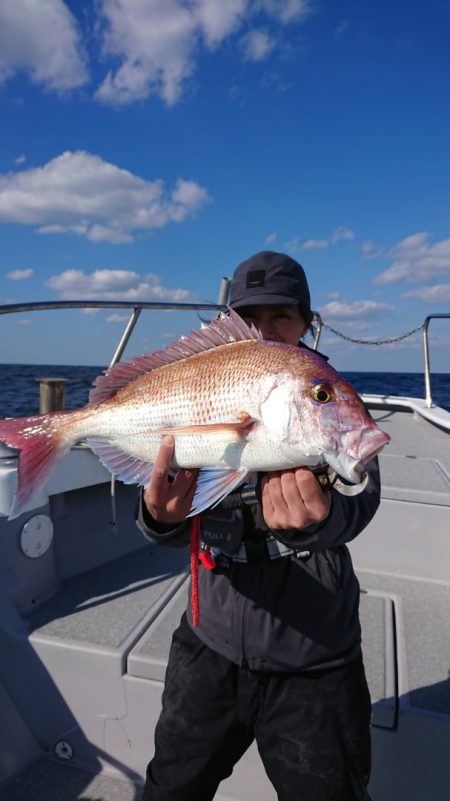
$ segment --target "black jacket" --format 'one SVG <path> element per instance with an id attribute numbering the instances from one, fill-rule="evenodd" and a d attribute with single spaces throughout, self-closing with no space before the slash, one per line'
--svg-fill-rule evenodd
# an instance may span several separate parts
<path id="1" fill-rule="evenodd" d="M 359 586 L 346 544 L 360 534 L 372 518 L 379 504 L 380 492 L 378 462 L 375 458 L 367 467 L 370 479 L 366 489 L 355 497 L 346 497 L 333 490 L 330 514 L 324 522 L 301 530 L 271 531 L 266 524 L 259 505 L 224 513 L 218 508 L 201 515 L 202 540 L 231 557 L 236 553 L 242 541 L 249 541 L 248 555 L 257 554 L 253 562 L 239 563 L 224 557 L 213 571 L 199 566 L 200 625 L 194 631 L 200 639 L 213 649 L 235 663 L 248 665 L 251 669 L 269 671 L 293 671 L 331 668 L 351 661 L 359 656 L 361 635 L 358 612 Z M 161 531 L 148 514 L 141 497 L 137 523 L 142 533 L 154 543 L 178 547 L 184 546 L 189 542 L 190 520 L 174 529 Z M 260 543 L 271 535 L 295 553 L 274 559 L 262 558 Z M 191 611 L 188 607 L 188 621 L 192 624 Z"/>

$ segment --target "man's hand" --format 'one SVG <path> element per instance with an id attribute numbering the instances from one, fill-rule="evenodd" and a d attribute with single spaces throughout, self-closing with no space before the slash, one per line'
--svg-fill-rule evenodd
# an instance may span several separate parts
<path id="1" fill-rule="evenodd" d="M 262 509 L 264 518 L 268 526 L 273 529 L 300 529 L 322 521 L 328 516 L 331 503 L 330 493 L 323 491 L 315 476 L 308 467 L 300 467 L 295 469 L 271 472 L 266 475 L 261 482 L 262 496 Z"/>
<path id="2" fill-rule="evenodd" d="M 195 492 L 198 470 L 178 469 L 173 481 L 169 481 L 169 471 L 175 445 L 173 436 L 166 436 L 162 442 L 155 461 L 150 481 L 143 495 L 144 501 L 153 519 L 163 524 L 179 524 L 186 518 L 190 510 Z"/>

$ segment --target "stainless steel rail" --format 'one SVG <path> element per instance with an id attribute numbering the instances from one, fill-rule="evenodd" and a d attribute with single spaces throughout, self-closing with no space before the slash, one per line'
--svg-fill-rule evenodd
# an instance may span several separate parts
<path id="1" fill-rule="evenodd" d="M 118 308 L 131 310 L 131 314 L 117 347 L 110 362 L 110 367 L 120 360 L 142 311 L 147 310 L 204 311 L 215 312 L 225 309 L 229 290 L 230 279 L 224 277 L 221 282 L 217 304 L 207 303 L 183 303 L 151 302 L 113 301 L 84 300 L 62 301 L 50 301 L 0 305 L 0 315 L 47 310 L 81 309 L 88 308 L 107 309 Z M 425 396 L 426 406 L 430 408 L 433 406 L 431 388 L 428 329 L 431 319 L 450 319 L 450 313 L 428 314 L 423 324 L 423 339 Z M 313 349 L 318 349 L 322 328 L 322 320 L 319 312 L 314 312 L 315 325 L 314 329 Z"/>
<path id="2" fill-rule="evenodd" d="M 427 408 L 433 407 L 431 388 L 429 348 L 428 330 L 431 319 L 450 319 L 450 313 L 440 313 L 427 316 L 422 326 L 424 365 L 425 395 L 425 401 Z M 317 349 L 320 339 L 322 328 L 322 322 L 319 312 L 314 313 L 316 323 L 314 337 L 313 348 Z M 359 342 L 362 344 L 360 340 L 352 340 L 348 337 L 344 337 L 352 341 Z"/>
<path id="3" fill-rule="evenodd" d="M 226 296 L 228 285 L 221 285 L 218 304 L 202 303 L 137 302 L 127 301 L 103 301 L 89 300 L 55 301 L 0 305 L 0 314 L 9 314 L 47 310 L 59 310 L 93 308 L 102 309 L 131 309 L 131 314 L 120 340 L 114 353 L 109 366 L 111 366 L 120 360 L 142 311 L 147 310 L 196 311 L 206 311 L 215 312 L 227 308 L 221 300 L 221 296 Z"/>
<path id="4" fill-rule="evenodd" d="M 429 324 L 432 319 L 450 319 L 450 313 L 443 313 L 441 314 L 436 314 L 428 315 L 425 320 L 423 326 L 423 341 L 424 363 L 425 393 L 425 400 L 427 408 L 431 408 L 433 404 L 431 390 L 429 349 L 428 332 Z"/>
<path id="5" fill-rule="evenodd" d="M 0 314 L 4 314 L 56 309 L 85 308 L 97 308 L 101 309 L 116 308 L 164 310 L 205 310 L 214 311 L 218 309 L 221 304 L 203 303 L 149 302 L 121 301 L 79 300 L 71 300 L 69 301 L 49 301 L 0 305 Z"/>

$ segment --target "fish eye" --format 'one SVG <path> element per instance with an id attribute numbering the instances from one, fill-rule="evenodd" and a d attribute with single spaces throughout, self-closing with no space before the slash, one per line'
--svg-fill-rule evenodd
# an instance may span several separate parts
<path id="1" fill-rule="evenodd" d="M 317 384 L 312 388 L 311 393 L 312 399 L 320 403 L 327 403 L 334 399 L 333 393 L 331 389 L 328 385 L 322 384 Z"/>

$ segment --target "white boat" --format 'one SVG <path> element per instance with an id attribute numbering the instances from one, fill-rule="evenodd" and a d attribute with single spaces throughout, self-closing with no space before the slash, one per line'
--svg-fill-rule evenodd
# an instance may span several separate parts
<path id="1" fill-rule="evenodd" d="M 137 488 L 116 483 L 84 444 L 71 449 L 33 508 L 12 521 L 7 520 L 17 479 L 17 454 L 3 446 L 0 457 L 0 801 L 74 801 L 85 798 L 100 801 L 137 801 L 153 746 L 153 731 L 158 715 L 171 634 L 185 606 L 189 580 L 188 553 L 148 545 L 134 524 Z M 373 801 L 450 801 L 450 413 L 432 404 L 427 341 L 428 318 L 424 327 L 426 399 L 362 395 L 375 420 L 393 439 L 381 457 L 382 504 L 371 525 L 349 546 L 360 582 L 364 657 L 372 699 L 373 770 L 370 788 Z M 256 748 L 252 747 L 219 789 L 216 801 L 275 801 L 276 795 L 262 768 Z M 141 311 L 169 304 L 119 304 L 84 301 L 0 307 L 0 313 L 83 306 L 131 308 L 131 318 L 112 360 L 119 360 Z M 172 304 L 169 308 L 216 309 L 205 304 Z M 116 524 L 112 522 L 111 486 L 113 486 Z"/>

